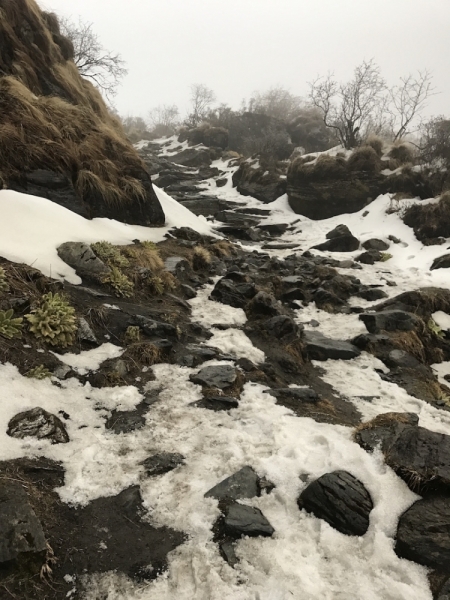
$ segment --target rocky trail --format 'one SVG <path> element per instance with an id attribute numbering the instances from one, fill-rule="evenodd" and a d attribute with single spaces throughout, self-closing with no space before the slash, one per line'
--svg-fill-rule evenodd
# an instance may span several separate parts
<path id="1" fill-rule="evenodd" d="M 5 408 L 0 417 L 0 523 L 1 598 L 82 598 L 86 600 L 275 600 L 302 599 L 422 600 L 448 597 L 450 569 L 450 286 L 446 268 L 429 269 L 444 252 L 442 246 L 423 245 L 390 207 L 391 195 L 381 196 L 360 211 L 314 222 L 291 211 L 285 194 L 267 204 L 232 187 L 239 160 L 171 139 L 142 145 L 140 150 L 156 185 L 199 217 L 162 230 L 156 246 L 174 285 L 150 296 L 143 283 L 132 297 L 119 297 L 97 277 L 104 265 L 88 246 L 66 236 L 58 250 L 65 282 L 49 278 L 50 273 L 27 268 L 8 250 L 1 262 L 13 293 L 0 295 L 1 307 L 25 316 L 34 300 L 33 294 L 64 291 L 78 316 L 77 343 L 67 351 L 45 346 L 28 334 L 1 342 L 0 379 Z M 40 366 L 49 373 L 44 379 L 23 376 Z M 40 576 L 26 575 L 35 564 L 43 565 Z M 139 283 L 152 275 L 140 270 Z"/>

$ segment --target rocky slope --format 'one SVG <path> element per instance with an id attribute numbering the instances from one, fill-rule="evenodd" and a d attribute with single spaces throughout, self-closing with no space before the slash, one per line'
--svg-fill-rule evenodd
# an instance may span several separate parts
<path id="1" fill-rule="evenodd" d="M 0 385 L 7 401 L 0 419 L 2 554 L 1 595 L 25 598 L 192 599 L 314 598 L 443 599 L 448 587 L 448 495 L 450 455 L 450 291 L 445 268 L 429 270 L 443 248 L 423 245 L 390 207 L 390 196 L 382 196 L 359 212 L 315 222 L 291 212 L 286 195 L 267 205 L 232 188 L 237 159 L 213 157 L 203 146 L 191 148 L 172 139 L 141 148 L 143 158 L 159 184 L 200 217 L 174 209 L 162 191 L 158 193 L 171 222 L 164 231 L 130 227 L 110 239 L 121 245 L 91 242 L 114 233 L 106 228 L 88 232 L 81 220 L 77 226 L 86 242 L 70 239 L 36 238 L 34 250 L 57 243 L 62 281 L 41 261 L 39 271 L 21 263 L 25 243 L 0 263 Z M 16 239 L 4 222 L 1 253 Z M 52 215 L 63 222 L 67 212 Z"/>
<path id="2" fill-rule="evenodd" d="M 92 84 L 80 76 L 73 60 L 73 48 L 71 42 L 60 34 L 58 22 L 55 15 L 41 11 L 33 0 L 0 0 L 0 110 L 2 117 L 0 127 L 0 187 L 46 197 L 87 217 L 103 217 L 116 218 L 124 222 L 151 225 L 164 224 L 164 216 L 144 164 L 125 136 L 119 122 L 108 110 L 100 94 Z"/>

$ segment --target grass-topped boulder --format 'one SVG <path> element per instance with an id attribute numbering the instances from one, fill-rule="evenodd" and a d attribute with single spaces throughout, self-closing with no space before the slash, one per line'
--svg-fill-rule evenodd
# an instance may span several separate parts
<path id="1" fill-rule="evenodd" d="M 425 243 L 432 243 L 439 240 L 436 238 L 446 238 L 450 237 L 450 192 L 445 192 L 437 203 L 427 204 L 421 204 L 419 203 L 411 205 L 406 211 L 403 218 L 405 224 L 413 228 L 416 236 L 419 240 Z"/>
<path id="2" fill-rule="evenodd" d="M 86 217 L 107 217 L 141 225 L 162 224 L 165 218 L 144 164 L 126 137 L 117 118 L 111 114 L 97 89 L 88 81 L 81 77 L 73 60 L 73 48 L 70 41 L 62 36 L 55 15 L 43 13 L 33 0 L 0 0 L 0 151 L 1 159 L 0 176 L 3 186 L 25 192 L 38 194 L 57 200 L 57 192 L 46 189 L 46 180 L 58 181 L 58 186 L 66 188 L 65 206 L 80 204 Z"/>

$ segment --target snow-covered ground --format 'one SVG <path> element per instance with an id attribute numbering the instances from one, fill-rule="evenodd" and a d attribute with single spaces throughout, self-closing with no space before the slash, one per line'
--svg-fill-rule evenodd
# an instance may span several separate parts
<path id="1" fill-rule="evenodd" d="M 0 385 L 5 402 L 0 415 L 0 453 L 2 459 L 40 455 L 62 461 L 67 471 L 65 486 L 57 491 L 63 500 L 81 505 L 103 495 L 112 495 L 139 481 L 150 522 L 186 531 L 189 539 L 170 556 L 168 572 L 155 581 L 141 585 L 114 573 L 89 577 L 87 600 L 349 600 L 431 600 L 425 568 L 396 556 L 393 549 L 398 516 L 418 498 L 385 464 L 381 453 L 368 454 L 352 441 L 351 429 L 298 417 L 279 404 L 258 384 L 246 383 L 238 408 L 229 412 L 215 412 L 190 405 L 201 398 L 201 388 L 188 379 L 197 370 L 163 363 L 153 367 L 156 379 L 146 389 L 161 390 L 159 398 L 146 415 L 146 426 L 135 432 L 117 435 L 105 429 L 105 420 L 112 410 L 130 410 L 143 399 L 135 386 L 95 389 L 71 379 L 56 387 L 48 380 L 36 381 L 22 377 L 13 365 L 0 365 Z M 56 254 L 56 246 L 65 241 L 95 241 L 103 239 L 122 245 L 136 238 L 157 241 L 173 226 L 189 226 L 203 233 L 211 233 L 211 223 L 194 215 L 157 189 L 167 217 L 167 228 L 155 229 L 125 225 L 106 219 L 86 220 L 46 200 L 1 190 L 0 255 L 11 260 L 31 264 L 46 274 L 80 283 L 76 275 Z M 392 234 L 402 241 L 390 246 L 391 260 L 351 272 L 365 283 L 380 283 L 390 296 L 422 286 L 450 287 L 447 270 L 428 271 L 433 259 L 443 253 L 443 246 L 423 246 L 396 214 L 385 214 L 391 202 L 389 195 L 380 197 L 361 212 L 316 222 L 292 213 L 284 196 L 268 206 L 272 211 L 267 223 L 296 223 L 295 229 L 281 236 L 282 241 L 299 243 L 303 251 L 324 240 L 327 232 L 341 222 L 363 241 L 375 236 L 385 240 Z M 277 485 L 271 493 L 242 502 L 260 508 L 276 530 L 272 538 L 246 538 L 236 544 L 240 562 L 234 570 L 224 561 L 212 539 L 211 527 L 219 514 L 216 500 L 203 496 L 211 487 L 247 464 Z M 420 415 L 420 424 L 434 431 L 450 434 L 450 417 L 380 378 L 375 369 L 387 370 L 375 357 L 364 353 L 354 360 L 320 362 L 326 374 L 322 377 L 361 411 L 364 420 L 386 411 L 413 411 Z M 362 481 L 374 500 L 368 533 L 361 537 L 346 536 L 297 507 L 296 499 L 307 482 L 336 469 L 345 469 Z M 213 286 L 209 284 L 191 302 L 192 320 L 210 328 L 214 336 L 207 342 L 236 357 L 246 357 L 258 363 L 265 357 L 239 329 L 246 321 L 245 312 L 207 299 Z M 54 446 L 45 441 L 12 439 L 5 434 L 10 417 L 38 405 L 55 414 L 62 409 L 70 415 L 67 426 L 71 442 Z M 356 315 L 331 315 L 311 305 L 296 312 L 298 322 L 319 321 L 318 330 L 335 339 L 349 338 L 365 330 Z M 155 451 L 178 452 L 186 457 L 185 464 L 160 477 L 141 480 L 140 462 Z M 59 358 L 81 371 L 98 368 L 101 360 L 120 355 L 121 349 L 106 343 L 97 351 Z M 261 208 L 261 202 L 240 196 L 231 185 L 232 168 L 220 160 L 212 164 L 228 172 L 229 183 L 219 189 L 211 179 L 209 193 L 229 201 Z M 450 316 L 440 313 L 435 320 L 447 326 Z M 293 250 L 270 251 L 270 255 L 288 256 Z M 332 255 L 339 259 L 350 259 L 358 252 Z M 440 365 L 440 377 L 450 372 L 450 365 Z M 226 324 L 226 331 L 213 326 Z"/>

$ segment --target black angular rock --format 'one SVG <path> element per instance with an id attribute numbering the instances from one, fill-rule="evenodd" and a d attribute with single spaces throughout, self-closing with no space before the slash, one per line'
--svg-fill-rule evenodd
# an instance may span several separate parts
<path id="1" fill-rule="evenodd" d="M 256 289 L 254 283 L 243 283 L 237 284 L 228 279 L 222 278 L 217 283 L 211 293 L 210 297 L 211 299 L 236 308 L 243 308 L 248 302 L 252 298 L 256 295 Z"/>
<path id="2" fill-rule="evenodd" d="M 418 318 L 414 314 L 399 310 L 388 310 L 375 313 L 363 313 L 359 315 L 359 319 L 363 322 L 370 333 L 378 333 L 381 331 L 413 331 L 419 326 L 420 322 Z"/>
<path id="3" fill-rule="evenodd" d="M 382 260 L 383 257 L 381 251 L 371 249 L 357 256 L 355 260 L 360 263 L 365 264 L 372 265 Z"/>
<path id="4" fill-rule="evenodd" d="M 220 552 L 225 561 L 233 568 L 239 561 L 238 557 L 236 556 L 234 543 L 230 541 L 225 541 L 219 544 Z"/>
<path id="5" fill-rule="evenodd" d="M 158 476 L 167 473 L 184 463 L 185 457 L 178 453 L 161 452 L 146 459 L 141 463 L 145 470 L 146 476 Z"/>
<path id="6" fill-rule="evenodd" d="M 39 439 L 48 439 L 54 444 L 69 442 L 69 436 L 63 423 L 59 418 L 39 407 L 16 414 L 10 421 L 9 420 L 7 434 L 12 437 L 22 439 L 29 436 Z"/>
<path id="7" fill-rule="evenodd" d="M 280 307 L 278 302 L 273 295 L 263 291 L 259 291 L 254 297 L 249 304 L 248 308 L 252 313 L 264 315 L 270 315 L 272 316 L 280 314 Z"/>
<path id="8" fill-rule="evenodd" d="M 21 569 L 31 574 L 37 574 L 45 559 L 47 548 L 44 531 L 28 500 L 24 487 L 17 482 L 3 479 L 0 482 L 0 565 L 3 570 L 8 568 Z"/>
<path id="9" fill-rule="evenodd" d="M 176 327 L 170 324 L 154 320 L 144 316 L 140 315 L 135 315 L 133 320 L 143 331 L 147 335 L 151 337 L 154 336 L 163 338 L 167 336 L 178 337 L 178 333 Z"/>
<path id="10" fill-rule="evenodd" d="M 343 236 L 350 236 L 352 235 L 347 225 L 343 224 L 338 224 L 333 230 L 329 231 L 326 235 L 326 239 L 330 239 L 337 238 Z"/>
<path id="11" fill-rule="evenodd" d="M 450 254 L 446 254 L 435 259 L 434 260 L 430 268 L 430 270 L 434 270 L 444 268 L 450 268 Z"/>
<path id="12" fill-rule="evenodd" d="M 381 289 L 376 287 L 370 287 L 362 286 L 359 290 L 356 295 L 368 301 L 374 301 L 382 299 L 389 296 Z"/>
<path id="13" fill-rule="evenodd" d="M 375 238 L 371 238 L 363 243 L 362 245 L 364 249 L 369 250 L 377 250 L 381 252 L 388 250 L 390 246 L 388 243 L 382 240 Z"/>
<path id="14" fill-rule="evenodd" d="M 313 246 L 313 249 L 317 249 L 322 251 L 339 252 L 352 252 L 358 249 L 360 244 L 357 238 L 350 234 L 351 235 L 343 235 L 336 237 L 334 237 L 320 244 Z"/>
<path id="15" fill-rule="evenodd" d="M 259 536 L 270 537 L 275 531 L 267 519 L 259 509 L 243 505 L 236 503 L 232 503 L 225 508 L 224 527 L 225 534 L 232 538 L 237 539 L 243 536 L 255 537 Z"/>
<path id="16" fill-rule="evenodd" d="M 438 497 L 420 500 L 411 506 L 399 519 L 395 552 L 401 557 L 435 569 L 444 569 L 447 573 L 450 562 L 450 503 L 448 497 Z"/>
<path id="17" fill-rule="evenodd" d="M 310 484 L 301 494 L 298 500 L 299 509 L 304 509 L 327 522 L 334 528 L 344 534 L 361 536 L 365 534 L 369 526 L 369 516 L 373 506 L 372 499 L 362 483 L 348 472 L 344 471 L 336 471 L 324 475 Z"/>
<path id="18" fill-rule="evenodd" d="M 334 340 L 326 337 L 322 334 L 318 332 L 309 331 L 305 331 L 304 334 L 305 350 L 310 360 L 319 360 L 336 359 L 349 360 L 360 355 L 361 351 L 355 346 L 349 342 L 345 341 Z"/>
<path id="19" fill-rule="evenodd" d="M 236 370 L 233 366 L 227 365 L 214 365 L 205 367 L 196 374 L 190 375 L 190 380 L 194 383 L 207 387 L 223 389 L 228 387 L 233 384 L 237 376 Z"/>
<path id="20" fill-rule="evenodd" d="M 269 319 L 264 323 L 264 327 L 267 332 L 274 336 L 278 338 L 283 337 L 287 335 L 293 334 L 297 334 L 300 330 L 300 328 L 295 322 L 292 318 L 286 315 L 279 315 Z"/>
<path id="21" fill-rule="evenodd" d="M 298 402 L 303 402 L 315 404 L 320 401 L 320 397 L 318 393 L 311 388 L 307 387 L 298 388 L 294 387 L 295 388 L 279 388 L 268 390 L 268 394 L 269 393 L 277 398 L 282 397 L 294 399 L 300 401 Z"/>
<path id="22" fill-rule="evenodd" d="M 205 498 L 212 497 L 221 500 L 226 499 L 237 500 L 243 498 L 251 498 L 260 495 L 259 478 L 256 472 L 250 466 L 245 466 L 237 472 L 223 480 L 205 493 Z"/>
<path id="23" fill-rule="evenodd" d="M 238 400 L 234 397 L 230 396 L 212 395 L 214 396 L 206 396 L 202 399 L 192 404 L 200 408 L 205 408 L 210 410 L 217 411 L 228 410 L 238 408 L 239 404 Z"/>

